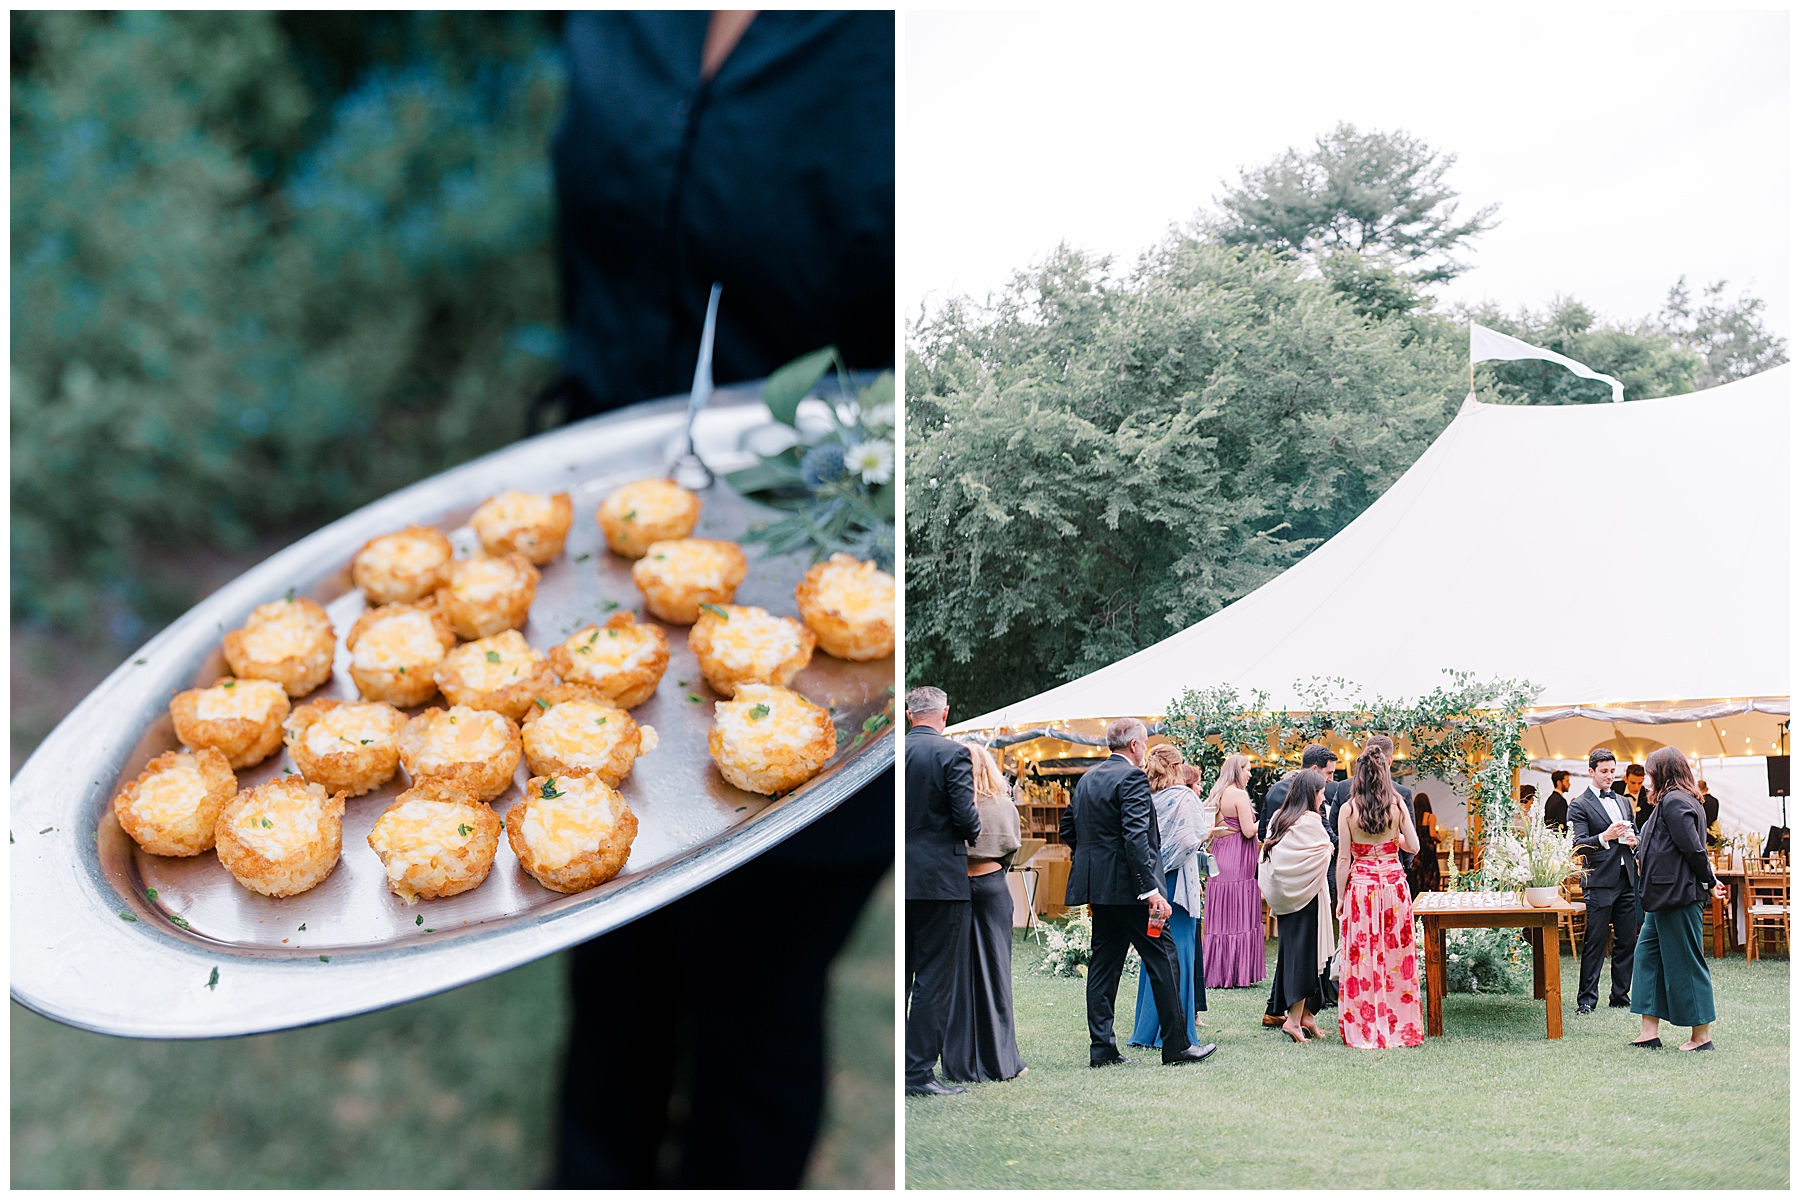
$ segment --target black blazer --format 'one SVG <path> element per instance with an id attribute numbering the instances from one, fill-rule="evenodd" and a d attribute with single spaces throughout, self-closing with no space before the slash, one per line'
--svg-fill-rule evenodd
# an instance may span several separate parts
<path id="1" fill-rule="evenodd" d="M 1072 864 L 1064 898 L 1068 904 L 1140 904 L 1139 897 L 1161 889 L 1160 835 L 1147 775 L 1123 756 L 1116 753 L 1081 777 L 1060 824 L 1061 840 L 1072 848 Z"/>
<path id="2" fill-rule="evenodd" d="M 1563 793 L 1552 790 L 1544 803 L 1544 819 L 1547 829 L 1567 830 L 1569 806 L 1567 796 Z"/>
<path id="3" fill-rule="evenodd" d="M 968 900 L 970 896 L 966 863 L 967 847 L 977 839 L 980 827 L 975 805 L 970 750 L 928 727 L 916 725 L 905 734 L 906 782 L 906 900 Z"/>
<path id="4" fill-rule="evenodd" d="M 1705 898 L 1715 879 L 1705 851 L 1704 814 L 1695 797 L 1677 789 L 1660 798 L 1644 828 L 1637 852 L 1641 880 L 1640 901 L 1643 911 L 1656 912 L 1695 904 Z"/>
<path id="5" fill-rule="evenodd" d="M 1582 857 L 1586 874 L 1583 881 L 1584 896 L 1590 896 L 1599 904 L 1611 904 L 1622 888 L 1637 889 L 1639 879 L 1636 861 L 1628 848 L 1616 839 L 1603 848 L 1599 837 L 1614 821 L 1591 785 L 1569 805 L 1569 819 L 1575 845 Z M 1629 822 L 1631 818 L 1631 806 L 1627 797 L 1614 793 L 1613 798 Z"/>

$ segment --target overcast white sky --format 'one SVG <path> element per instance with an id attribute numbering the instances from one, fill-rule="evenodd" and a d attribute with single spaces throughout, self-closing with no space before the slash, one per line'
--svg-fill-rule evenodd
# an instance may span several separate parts
<path id="1" fill-rule="evenodd" d="M 1446 297 L 1540 307 L 1561 291 L 1616 319 L 1655 313 L 1678 275 L 1695 285 L 1723 277 L 1767 300 L 1769 323 L 1785 335 L 1789 318 L 1789 17 L 1784 13 L 1407 13 L 1346 10 L 1339 12 L 906 13 L 901 278 L 907 316 L 954 293 L 982 296 L 1063 241 L 1130 260 L 1221 192 L 1222 182 L 1347 120 L 1364 129 L 1402 129 L 1460 157 L 1447 179 L 1468 211 L 1499 201 L 1501 225 L 1463 255 L 1474 267 L 1445 290 Z"/>

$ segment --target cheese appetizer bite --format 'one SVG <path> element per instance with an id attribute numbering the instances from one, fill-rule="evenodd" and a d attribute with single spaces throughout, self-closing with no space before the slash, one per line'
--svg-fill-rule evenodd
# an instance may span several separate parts
<path id="1" fill-rule="evenodd" d="M 224 755 L 214 748 L 203 748 L 191 753 L 167 752 L 152 760 L 114 799 L 114 813 L 121 827 L 146 852 L 160 856 L 181 857 L 194 856 L 214 847 L 215 827 L 220 810 L 237 792 L 237 781 Z"/>
<path id="2" fill-rule="evenodd" d="M 281 684 L 290 697 L 301 697 L 316 689 L 331 676 L 336 635 L 324 608 L 311 600 L 291 598 L 257 606 L 242 628 L 224 634 L 223 651 L 227 662 L 237 678 L 271 680 Z"/>
<path id="3" fill-rule="evenodd" d="M 364 593 L 371 608 L 386 604 L 418 601 L 431 595 L 448 581 L 453 554 L 452 543 L 443 532 L 429 527 L 411 526 L 401 531 L 377 537 L 364 545 L 352 561 L 352 580 Z"/>
<path id="4" fill-rule="evenodd" d="M 364 613 L 353 625 L 345 642 L 352 655 L 350 673 L 364 699 L 383 702 L 402 708 L 422 704 L 438 691 L 433 673 L 457 641 L 446 617 L 429 601 L 423 604 L 388 604 Z"/>
<path id="5" fill-rule="evenodd" d="M 460 788 L 477 800 L 489 801 L 503 794 L 511 785 L 522 754 L 518 725 L 501 713 L 455 705 L 449 709 L 430 708 L 409 720 L 398 735 L 400 758 L 415 786 L 426 779 L 438 779 Z"/>
<path id="6" fill-rule="evenodd" d="M 666 479 L 647 479 L 624 485 L 605 498 L 597 509 L 596 518 L 610 548 L 624 558 L 641 558 L 652 543 L 664 540 L 686 538 L 696 524 L 701 505 L 695 494 Z"/>
<path id="7" fill-rule="evenodd" d="M 448 653 L 436 670 L 434 679 L 451 704 L 500 712 L 516 721 L 524 716 L 534 696 L 555 685 L 555 675 L 546 656 L 531 647 L 515 629 L 466 643 Z"/>
<path id="8" fill-rule="evenodd" d="M 597 775 L 531 778 L 523 799 L 510 805 L 505 819 L 508 841 L 524 869 L 546 888 L 563 893 L 579 892 L 607 882 L 624 869 L 639 822 L 621 795 Z"/>
<path id="9" fill-rule="evenodd" d="M 567 492 L 550 495 L 508 491 L 484 501 L 469 520 L 487 553 L 494 557 L 518 552 L 534 564 L 543 565 L 561 553 L 572 521 L 572 504 Z"/>
<path id="10" fill-rule="evenodd" d="M 638 623 L 633 612 L 616 612 L 602 625 L 588 625 L 549 651 L 549 659 L 557 674 L 566 682 L 590 688 L 607 701 L 627 709 L 643 704 L 654 694 L 669 661 L 668 637 L 658 625 Z"/>
<path id="11" fill-rule="evenodd" d="M 434 900 L 475 889 L 487 876 L 493 864 L 502 827 L 501 820 L 488 805 L 477 801 L 463 790 L 443 780 L 426 779 L 398 796 L 376 821 L 366 840 L 384 864 L 389 888 L 409 906 L 421 899 Z"/>
<path id="12" fill-rule="evenodd" d="M 436 601 L 458 636 L 470 640 L 486 637 L 522 626 L 526 620 L 541 574 L 523 554 L 509 553 L 499 557 L 479 557 L 453 562 L 448 585 L 436 591 Z"/>
<path id="13" fill-rule="evenodd" d="M 708 736 L 710 754 L 728 783 L 747 791 L 771 796 L 793 789 L 817 773 L 837 747 L 836 730 L 827 711 L 790 690 L 776 685 L 740 684 L 734 699 L 715 703 L 715 723 Z"/>
<path id="14" fill-rule="evenodd" d="M 645 597 L 646 606 L 653 616 L 673 624 L 690 625 L 697 620 L 701 604 L 729 604 L 734 598 L 736 589 L 748 572 L 745 557 L 736 543 L 721 540 L 685 539 L 653 542 L 632 569 L 633 581 Z"/>
<path id="15" fill-rule="evenodd" d="M 295 708 L 284 721 L 284 740 L 291 758 L 306 781 L 320 784 L 330 791 L 344 791 L 350 798 L 361 796 L 389 782 L 399 766 L 398 734 L 408 718 L 388 703 L 366 701 L 350 702 L 322 698 Z"/>
<path id="16" fill-rule="evenodd" d="M 688 636 L 688 647 L 694 652 L 705 680 L 713 690 L 730 698 L 742 683 L 759 683 L 785 686 L 810 660 L 817 640 L 814 633 L 793 618 L 773 616 L 760 607 L 705 604 Z"/>
<path id="17" fill-rule="evenodd" d="M 802 620 L 817 636 L 819 648 L 834 657 L 851 661 L 867 661 L 892 655 L 895 641 L 895 579 L 870 561 L 860 561 L 851 555 L 839 553 L 810 568 L 796 589 L 796 601 Z"/>
<path id="18" fill-rule="evenodd" d="M 328 877 L 340 858 L 344 793 L 329 794 L 323 786 L 285 775 L 234 797 L 220 812 L 216 827 L 216 845 L 219 861 L 242 886 L 266 896 L 285 897 L 307 891 Z"/>
<path id="19" fill-rule="evenodd" d="M 543 776 L 595 775 L 615 787 L 630 773 L 636 758 L 655 748 L 658 739 L 653 726 L 641 726 L 623 709 L 601 700 L 587 689 L 563 684 L 538 698 L 526 715 L 521 734 L 524 756 L 530 773 Z"/>
<path id="20" fill-rule="evenodd" d="M 212 687 L 181 692 L 170 701 L 170 712 L 177 738 L 190 749 L 214 748 L 222 753 L 233 770 L 258 764 L 281 744 L 281 726 L 290 709 L 287 693 L 279 683 L 256 679 L 227 678 L 222 678 Z"/>

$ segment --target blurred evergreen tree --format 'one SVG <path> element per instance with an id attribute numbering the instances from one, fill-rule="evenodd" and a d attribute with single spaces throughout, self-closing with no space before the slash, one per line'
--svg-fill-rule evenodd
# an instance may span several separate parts
<path id="1" fill-rule="evenodd" d="M 242 549 L 263 529 L 328 520 L 406 483 L 509 442 L 524 433 L 528 402 L 553 376 L 560 337 L 547 142 L 561 103 L 563 73 L 553 19 L 531 14 L 157 13 L 13 13 L 12 548 L 14 616 L 84 629 L 109 610 L 128 641 L 138 618 L 163 621 L 197 600 L 167 552 L 193 540 Z"/>

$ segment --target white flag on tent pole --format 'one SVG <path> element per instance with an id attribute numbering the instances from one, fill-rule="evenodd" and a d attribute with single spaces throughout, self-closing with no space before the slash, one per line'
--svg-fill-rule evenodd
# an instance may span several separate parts
<path id="1" fill-rule="evenodd" d="M 1470 362 L 1502 360 L 1540 359 L 1558 363 L 1578 375 L 1611 384 L 1614 403 L 1623 401 L 1623 384 L 1615 378 L 1595 371 L 1572 359 L 1549 350 L 1532 346 L 1520 340 L 1471 322 L 1470 327 Z"/>

